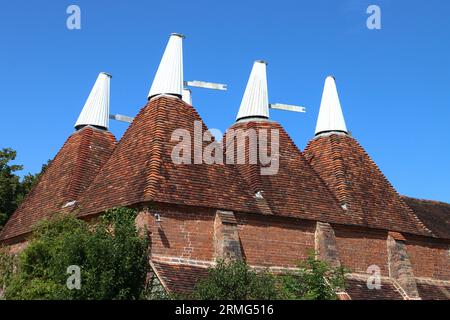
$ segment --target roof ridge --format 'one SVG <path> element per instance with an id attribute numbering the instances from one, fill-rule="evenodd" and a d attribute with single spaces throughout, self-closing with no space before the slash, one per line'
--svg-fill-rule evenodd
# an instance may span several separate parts
<path id="1" fill-rule="evenodd" d="M 253 193 L 260 191 L 262 191 L 257 187 L 261 185 L 260 173 L 254 172 L 260 167 L 256 168 L 257 165 L 250 166 L 252 167 L 246 166 L 246 167 L 248 174 L 248 178 L 247 182 L 251 188 Z M 251 129 L 255 130 L 256 125 L 252 122 L 244 122 L 238 127 L 242 126 L 246 128 L 247 129 Z M 245 148 L 246 152 L 245 153 L 245 159 L 248 159 L 248 148 Z M 257 146 L 259 149 L 259 144 Z M 226 143 L 230 143 L 232 142 L 228 142 Z"/>
<path id="2" fill-rule="evenodd" d="M 66 199 L 63 201 L 70 201 L 74 200 L 76 194 L 80 187 L 80 183 L 83 176 L 83 173 L 85 169 L 84 163 L 85 163 L 87 159 L 86 154 L 86 148 L 89 148 L 91 144 L 93 133 L 92 129 L 84 127 L 82 132 L 85 132 L 81 139 L 77 149 L 78 151 L 76 157 L 77 157 L 76 161 L 76 165 L 72 168 L 73 172 L 71 174 L 72 178 L 67 187 L 65 194 Z M 86 140 L 82 138 L 86 136 Z"/>
<path id="3" fill-rule="evenodd" d="M 326 141 L 330 148 L 332 157 L 332 161 L 334 169 L 333 175 L 336 183 L 336 187 L 329 184 L 313 166 L 309 163 L 309 164 L 318 175 L 336 199 L 341 206 L 341 207 L 345 205 L 350 206 L 350 212 L 352 206 L 350 203 L 351 194 L 352 190 L 347 189 L 349 188 L 344 178 L 347 171 L 344 166 L 341 153 L 339 149 L 340 144 L 339 139 L 334 139 L 335 134 L 333 133 L 326 136 L 317 136 L 313 139 L 309 141 L 305 149 L 306 153 L 313 141 L 320 139 L 323 137 L 328 138 Z M 313 161 L 314 155 L 308 154 L 309 161 L 307 162 Z M 335 190 L 340 187 L 341 191 Z M 336 156 L 337 153 L 340 156 Z"/>
<path id="4" fill-rule="evenodd" d="M 337 189 L 340 188 L 342 189 L 342 200 L 338 195 L 338 200 L 344 202 L 340 205 L 350 205 L 349 202 L 349 193 L 351 193 L 351 190 L 349 190 L 348 185 L 345 180 L 345 176 L 347 171 L 342 159 L 342 155 L 337 145 L 341 145 L 338 139 L 335 139 L 332 134 L 330 137 L 330 146 L 333 158 L 333 162 L 336 166 L 334 174 L 337 184 Z M 339 190 L 335 191 L 339 193 Z M 339 153 L 339 156 L 336 154 Z"/>
<path id="5" fill-rule="evenodd" d="M 150 158 L 146 167 L 145 165 L 146 173 L 146 179 L 143 190 L 142 196 L 142 200 L 150 200 L 154 198 L 156 192 L 156 188 L 158 183 L 162 177 L 160 176 L 162 163 L 162 157 L 164 152 L 162 144 L 163 138 L 164 126 L 161 120 L 162 115 L 160 111 L 159 104 L 161 101 L 164 102 L 164 100 L 160 100 L 157 96 L 156 101 L 154 106 L 151 106 L 149 102 L 145 108 L 155 108 L 156 117 L 155 118 L 155 126 L 152 127 L 152 131 L 148 134 L 153 137 L 154 142 L 151 146 L 151 153 Z"/>

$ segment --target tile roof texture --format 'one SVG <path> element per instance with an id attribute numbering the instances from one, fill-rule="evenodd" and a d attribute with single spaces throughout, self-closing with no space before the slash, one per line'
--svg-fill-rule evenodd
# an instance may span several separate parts
<path id="1" fill-rule="evenodd" d="M 80 217 L 98 213 L 115 206 L 135 205 L 151 201 L 156 202 L 222 209 L 247 212 L 253 212 L 257 210 L 254 199 L 249 193 L 245 184 L 233 168 L 220 164 L 194 164 L 194 152 L 191 152 L 191 164 L 175 164 L 171 159 L 172 150 L 180 141 L 171 139 L 175 130 L 185 130 L 194 138 L 194 122 L 202 120 L 193 107 L 176 97 L 172 96 L 158 96 L 151 100 L 138 114 L 126 132 L 109 160 L 102 169 L 80 201 Z M 207 130 L 206 126 L 201 122 L 203 131 Z M 209 143 L 203 142 L 203 148 Z"/>
<path id="2" fill-rule="evenodd" d="M 190 265 L 170 264 L 159 262 L 154 261 L 152 264 L 160 280 L 162 281 L 163 285 L 170 293 L 181 294 L 191 293 L 194 289 L 196 284 L 198 281 L 207 277 L 209 272 L 208 268 L 194 266 Z"/>
<path id="3" fill-rule="evenodd" d="M 245 150 L 246 158 L 246 164 L 238 164 L 234 165 L 248 184 L 253 195 L 262 190 L 263 199 L 258 199 L 259 211 L 254 213 L 259 213 L 313 220 L 339 223 L 347 220 L 343 211 L 332 193 L 306 160 L 281 125 L 271 121 L 249 121 L 247 122 L 236 122 L 229 130 L 241 130 L 248 133 L 252 130 L 256 133 L 267 132 L 268 142 L 268 156 L 272 153 L 270 137 L 271 137 L 271 130 L 277 131 L 279 136 L 279 168 L 277 173 L 272 175 L 261 175 L 261 168 L 265 167 L 258 158 L 257 164 L 249 164 L 248 157 L 250 148 L 248 140 L 236 138 L 232 140 L 226 134 L 223 140 L 228 149 L 234 145 L 236 149 L 239 144 Z M 260 142 L 259 149 L 264 146 Z M 245 148 L 242 143 L 246 143 Z"/>
<path id="4" fill-rule="evenodd" d="M 2 241 L 22 235 L 31 231 L 34 224 L 42 219 L 49 218 L 53 212 L 61 212 L 64 205 L 69 202 L 77 200 L 87 187 L 110 156 L 116 144 L 116 139 L 110 132 L 86 126 L 70 136 L 23 202 L 9 220 L 1 232 L 0 237 Z"/>
<path id="5" fill-rule="evenodd" d="M 417 281 L 417 288 L 420 296 L 422 300 L 450 300 L 450 286 L 449 284 L 445 285 L 430 283 L 429 283 L 422 281 Z"/>
<path id="6" fill-rule="evenodd" d="M 358 225 L 373 228 L 430 236 L 430 232 L 419 220 L 412 211 L 403 201 L 375 163 L 355 139 L 345 134 L 329 134 L 317 137 L 309 142 L 304 152 L 308 160 L 333 192 L 341 204 L 347 206 L 347 216 L 351 216 L 353 220 L 356 219 Z"/>
<path id="7" fill-rule="evenodd" d="M 207 278 L 209 272 L 208 268 L 190 265 L 176 264 L 171 264 L 158 261 L 153 261 L 152 263 L 154 270 L 166 289 L 171 293 L 180 294 L 188 294 L 192 292 L 199 280 Z M 381 288 L 371 290 L 367 288 L 367 281 L 359 278 L 348 278 L 345 280 L 346 284 L 346 292 L 352 300 L 403 300 L 404 298 L 391 281 L 387 278 L 383 278 L 381 284 Z M 433 289 L 436 289 L 434 285 L 422 286 L 422 292 L 427 294 L 428 299 L 436 298 L 441 300 L 445 295 L 445 291 L 449 289 L 442 286 L 440 292 L 434 292 Z"/>
<path id="8" fill-rule="evenodd" d="M 380 289 L 369 289 L 365 280 L 359 279 L 346 279 L 346 287 L 345 291 L 348 293 L 352 300 L 403 300 L 403 297 L 390 280 L 386 279 L 382 280 Z"/>
<path id="9" fill-rule="evenodd" d="M 412 209 L 415 214 L 419 219 L 427 228 L 431 230 L 433 234 L 440 238 L 450 239 L 450 204 L 436 201 L 416 199 L 403 196 L 402 198 L 405 203 Z"/>

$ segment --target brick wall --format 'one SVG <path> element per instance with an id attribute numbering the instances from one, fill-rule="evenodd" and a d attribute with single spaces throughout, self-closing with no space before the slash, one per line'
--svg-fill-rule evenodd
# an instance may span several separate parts
<path id="1" fill-rule="evenodd" d="M 376 265 L 380 268 L 382 276 L 389 276 L 387 260 L 388 262 L 387 251 L 387 232 L 377 231 L 373 230 L 340 226 L 333 225 L 336 237 L 337 247 L 339 253 L 342 266 L 349 268 L 353 272 L 357 272 L 366 273 L 368 267 L 372 265 Z"/>
<path id="2" fill-rule="evenodd" d="M 295 267 L 298 261 L 306 258 L 309 250 L 314 250 L 314 237 L 316 222 L 275 218 L 267 216 L 238 214 L 237 217 L 239 225 L 239 235 L 243 249 L 243 254 L 248 264 L 252 265 L 267 266 L 290 267 Z"/>
<path id="3" fill-rule="evenodd" d="M 306 258 L 308 251 L 315 248 L 315 233 L 316 223 L 311 221 L 248 214 L 236 213 L 239 238 L 241 243 L 243 256 L 250 265 L 261 266 L 294 267 L 298 261 Z M 215 260 L 214 233 L 215 210 L 174 206 L 170 205 L 159 205 L 157 209 L 152 209 L 138 217 L 138 224 L 148 224 L 151 235 L 151 251 L 153 255 L 177 257 L 192 260 L 211 261 Z M 389 276 L 387 242 L 387 232 L 339 225 L 332 225 L 336 238 L 336 245 L 342 266 L 349 268 L 353 272 L 366 273 L 368 267 L 375 264 L 380 268 L 382 276 Z M 420 237 L 409 237 L 407 241 L 406 249 L 411 261 L 415 276 L 446 280 L 450 280 L 450 267 L 449 244 L 432 243 L 430 239 Z M 159 213 L 161 217 L 161 223 L 156 222 L 155 213 Z"/>
<path id="4" fill-rule="evenodd" d="M 149 230 L 151 233 L 151 251 L 152 255 L 172 256 L 186 259 L 201 260 L 214 260 L 214 254 L 213 236 L 214 228 L 214 210 L 175 207 L 162 205 L 155 209 L 149 209 L 147 215 L 149 216 L 148 220 Z M 157 223 L 154 214 L 156 213 L 160 214 L 161 222 Z"/>
<path id="5" fill-rule="evenodd" d="M 432 278 L 440 280 L 450 280 L 450 244 L 442 241 L 433 243 L 430 239 L 412 236 L 408 236 L 406 244 L 407 251 L 409 255 L 411 263 L 413 267 L 415 276 L 420 277 Z"/>
<path id="6" fill-rule="evenodd" d="M 11 254 L 18 254 L 25 249 L 28 245 L 28 241 L 22 241 L 24 242 L 19 242 L 11 245 L 9 246 L 9 250 Z"/>

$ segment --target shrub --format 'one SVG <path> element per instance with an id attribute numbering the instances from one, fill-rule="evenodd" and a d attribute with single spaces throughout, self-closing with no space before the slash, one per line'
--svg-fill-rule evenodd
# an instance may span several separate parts
<path id="1" fill-rule="evenodd" d="M 34 235 L 28 246 L 18 257 L 18 270 L 6 288 L 5 295 L 7 299 L 135 299 L 141 298 L 145 292 L 145 280 L 149 268 L 146 237 L 141 236 L 135 226 L 136 211 L 128 208 L 115 208 L 105 213 L 96 224 L 90 225 L 70 215 L 57 215 L 53 220 L 41 222 L 34 231 Z M 79 266 L 81 275 L 81 288 L 70 290 L 66 284 L 68 277 L 67 268 L 72 265 Z"/>
<path id="2" fill-rule="evenodd" d="M 10 254 L 6 248 L 0 248 L 0 299 L 2 296 L 4 291 L 9 284 L 13 275 L 14 269 L 14 256 Z"/>
<path id="3" fill-rule="evenodd" d="M 305 261 L 300 263 L 297 270 L 288 274 L 280 275 L 273 275 L 266 271 L 259 273 L 253 270 L 242 261 L 226 262 L 222 261 L 218 261 L 215 267 L 211 268 L 207 277 L 197 284 L 191 297 L 195 299 L 208 300 L 271 300 L 275 299 L 292 300 L 333 300 L 337 299 L 336 291 L 344 289 L 344 279 L 345 269 L 340 267 L 338 268 L 332 268 L 327 263 L 315 259 L 315 254 L 312 252 Z"/>
<path id="4" fill-rule="evenodd" d="M 195 288 L 192 296 L 194 299 L 209 300 L 265 300 L 277 298 L 276 283 L 275 277 L 267 272 L 257 273 L 249 268 L 243 261 L 237 261 L 225 262 L 219 259 L 215 267 L 211 268 L 207 278 L 199 281 Z"/>
<path id="5" fill-rule="evenodd" d="M 298 271 L 292 272 L 292 273 L 281 277 L 282 289 L 280 296 L 284 299 L 307 300 L 336 300 L 337 298 L 336 292 L 344 289 L 345 281 L 345 269 L 341 267 L 334 268 L 329 266 L 326 262 L 315 259 L 315 254 L 311 253 L 306 260 L 301 262 L 298 267 Z"/>

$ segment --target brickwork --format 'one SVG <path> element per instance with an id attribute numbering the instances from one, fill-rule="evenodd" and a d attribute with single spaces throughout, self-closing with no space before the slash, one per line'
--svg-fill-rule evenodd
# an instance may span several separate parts
<path id="1" fill-rule="evenodd" d="M 214 238 L 215 258 L 222 259 L 226 261 L 235 260 L 239 260 L 243 258 L 241 249 L 241 245 L 238 232 L 238 226 L 237 221 L 233 212 L 227 211 L 222 211 L 218 210 L 215 215 L 214 226 Z"/>
<path id="2" fill-rule="evenodd" d="M 239 229 L 239 234 L 243 250 L 243 254 L 247 262 L 251 265 L 268 266 L 291 267 L 296 267 L 299 261 L 305 259 L 310 251 L 314 249 L 315 244 L 314 240 L 315 226 L 314 222 L 303 220 L 294 220 L 278 219 L 267 216 L 251 215 L 238 215 Z"/>
<path id="3" fill-rule="evenodd" d="M 409 299 L 420 299 L 419 295 L 412 266 L 406 249 L 406 245 L 405 241 L 401 240 L 395 239 L 395 235 L 389 234 L 387 240 L 388 258 L 389 272 L 389 276 L 395 280 L 403 290 L 406 294 Z"/>
<path id="4" fill-rule="evenodd" d="M 409 255 L 414 271 L 415 276 L 420 277 L 433 278 L 433 279 L 450 281 L 450 245 L 449 241 L 440 240 L 411 236 L 407 236 L 406 249 Z"/>
<path id="5" fill-rule="evenodd" d="M 28 245 L 28 241 L 22 241 L 9 246 L 9 252 L 14 255 L 19 253 L 24 250 L 27 246 Z"/>
<path id="6" fill-rule="evenodd" d="M 214 260 L 215 254 L 213 241 L 214 223 L 214 211 L 206 209 L 161 205 L 154 208 L 148 209 L 148 220 L 149 230 L 151 234 L 151 251 L 152 255 L 174 256 L 186 259 L 207 260 Z M 155 214 L 159 214 L 161 222 L 157 222 Z"/>
<path id="7" fill-rule="evenodd" d="M 387 236 L 387 232 L 365 229 L 360 229 L 342 226 L 333 226 L 336 237 L 337 248 L 339 253 L 341 264 L 345 267 L 349 268 L 352 272 L 359 272 L 365 274 L 369 266 L 374 265 L 379 266 L 382 276 L 388 276 L 387 251 L 386 242 Z"/>
<path id="8" fill-rule="evenodd" d="M 315 251 L 317 256 L 319 260 L 327 262 L 333 267 L 337 267 L 341 266 L 339 255 L 337 248 L 336 238 L 332 226 L 328 223 L 317 222 L 316 226 L 315 237 Z"/>

